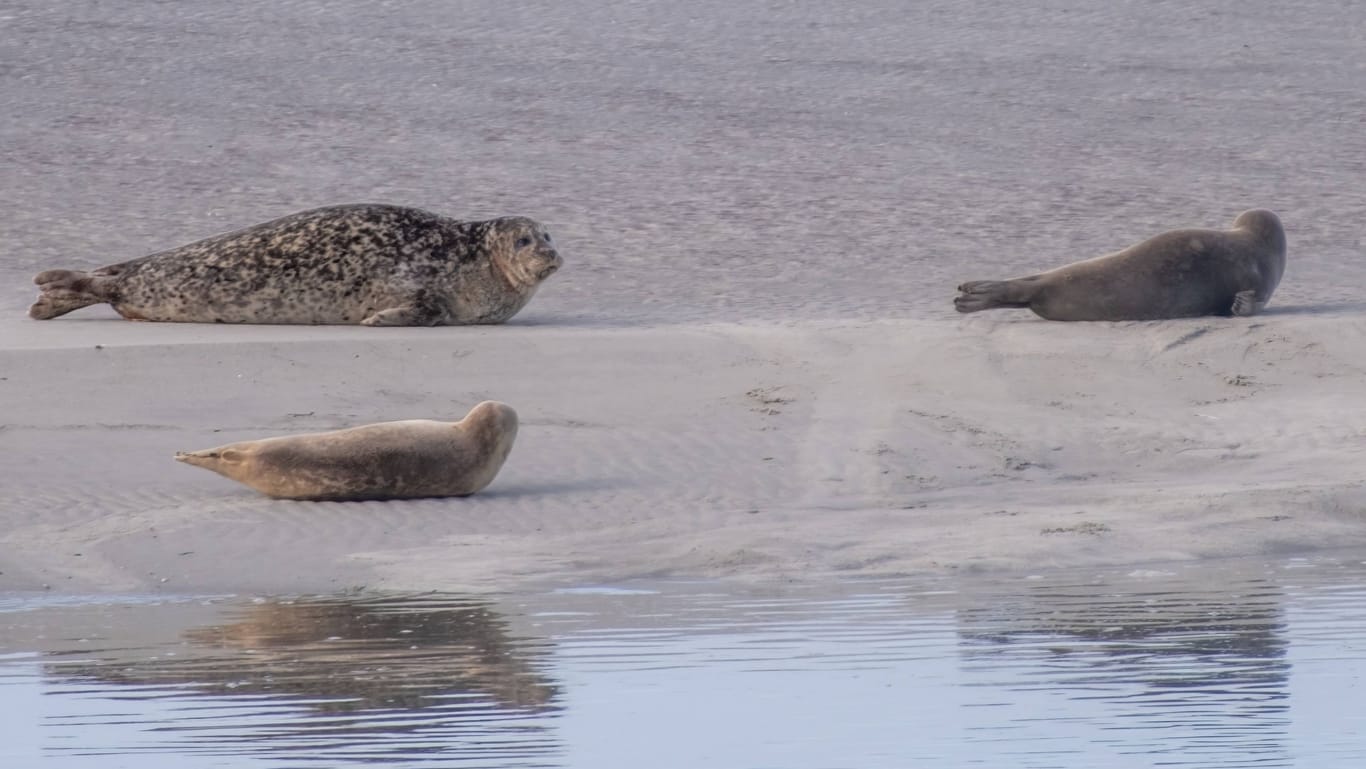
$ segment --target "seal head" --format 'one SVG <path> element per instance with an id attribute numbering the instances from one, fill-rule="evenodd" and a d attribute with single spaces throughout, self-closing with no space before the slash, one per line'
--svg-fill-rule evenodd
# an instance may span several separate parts
<path id="1" fill-rule="evenodd" d="M 489 221 L 485 239 L 485 245 L 495 266 L 512 286 L 522 288 L 533 288 L 552 275 L 562 266 L 563 262 L 552 241 L 552 237 L 540 223 L 525 217 L 504 217 Z"/>

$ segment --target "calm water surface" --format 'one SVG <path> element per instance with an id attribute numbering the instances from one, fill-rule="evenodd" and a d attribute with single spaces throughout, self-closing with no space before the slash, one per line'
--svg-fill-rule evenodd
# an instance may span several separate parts
<path id="1" fill-rule="evenodd" d="M 0 767 L 30 767 L 332 767 L 365 763 L 393 767 L 1107 767 L 1361 767 L 1366 758 L 1366 557 L 1240 561 L 1108 573 L 1091 571 L 1007 579 L 851 582 L 838 585 L 763 587 L 710 582 L 591 586 L 503 596 L 357 594 L 303 597 L 0 597 Z"/>

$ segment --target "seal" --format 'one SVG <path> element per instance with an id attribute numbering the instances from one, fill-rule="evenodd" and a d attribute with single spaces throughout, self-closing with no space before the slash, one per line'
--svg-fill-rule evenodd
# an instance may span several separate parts
<path id="1" fill-rule="evenodd" d="M 1286 243 L 1280 219 L 1272 211 L 1257 209 L 1240 213 L 1230 230 L 1184 229 L 1163 233 L 1123 250 L 1034 275 L 1001 281 L 974 281 L 960 285 L 954 308 L 963 313 L 999 308 L 1029 308 L 1044 319 L 1070 321 L 1148 320 L 1211 315 L 1252 316 L 1264 309 L 1284 272 Z"/>
<path id="2" fill-rule="evenodd" d="M 334 431 L 284 436 L 235 443 L 207 450 L 177 453 L 174 459 L 216 472 L 274 498 L 304 500 L 377 500 L 470 495 L 488 486 L 508 457 L 519 426 L 516 413 L 509 405 L 489 400 L 475 406 L 464 419 L 454 423 L 429 420 L 409 420 L 372 424 Z"/>
<path id="3" fill-rule="evenodd" d="M 88 305 L 107 303 L 127 319 L 152 321 L 288 324 L 361 324 L 375 326 L 494 324 L 508 320 L 527 304 L 540 284 L 563 264 L 547 233 L 535 220 L 517 216 L 465 223 L 418 209 L 377 204 L 331 206 L 302 212 L 238 231 L 91 271 L 45 270 L 34 278 L 41 294 L 28 313 L 34 319 L 51 319 Z"/>

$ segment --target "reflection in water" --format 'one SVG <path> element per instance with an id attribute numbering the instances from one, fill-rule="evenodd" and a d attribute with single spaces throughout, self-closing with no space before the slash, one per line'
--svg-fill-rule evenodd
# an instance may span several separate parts
<path id="1" fill-rule="evenodd" d="M 1028 583 L 991 603 L 959 611 L 962 659 L 978 685 L 1013 694 L 1044 692 L 1090 704 L 1092 723 L 1117 754 L 1137 753 L 1170 763 L 1199 765 L 1204 755 L 1216 755 L 1223 766 L 1284 765 L 1289 705 L 1287 641 L 1281 588 L 1268 579 L 1256 577 L 1206 591 L 1149 579 L 1125 587 L 1114 578 L 1094 582 Z M 1135 723 L 1165 732 L 1166 739 L 1158 742 L 1134 730 Z M 1040 714 L 1016 709 L 1013 719 L 1023 722 Z M 1010 709 L 1014 698 L 1008 694 L 998 699 L 1000 707 Z"/>
<path id="2" fill-rule="evenodd" d="M 238 611 L 231 622 L 188 630 L 184 637 L 199 649 L 197 655 L 124 659 L 111 655 L 51 666 L 54 675 L 69 680 L 88 678 L 109 682 L 145 685 L 187 684 L 206 692 L 241 695 L 267 694 L 308 698 L 310 706 L 325 712 L 424 708 L 461 692 L 486 695 L 505 708 L 545 710 L 556 693 L 508 637 L 502 619 L 484 604 L 474 602 L 423 607 L 408 599 L 322 599 L 266 601 Z"/>
<path id="3" fill-rule="evenodd" d="M 262 713 L 242 724 L 237 713 L 221 720 L 249 727 L 245 737 L 269 735 L 277 751 L 283 738 L 302 737 L 302 748 L 345 752 L 350 746 L 368 757 L 376 744 L 389 740 L 405 753 L 414 750 L 411 734 L 442 735 L 449 744 L 433 751 L 467 750 L 477 754 L 490 746 L 491 723 L 529 721 L 551 710 L 558 691 L 538 669 L 539 650 L 509 636 L 504 619 L 485 602 L 439 597 L 418 598 L 389 596 L 267 600 L 228 610 L 226 622 L 190 628 L 181 635 L 185 642 L 171 649 L 128 648 L 51 654 L 45 667 L 53 680 L 65 684 L 116 684 L 152 698 L 230 698 Z M 525 756 L 553 749 L 555 743 L 537 725 L 512 740 L 515 755 Z M 267 701 L 298 707 L 279 711 L 259 706 Z M 200 729 L 204 726 L 186 722 L 177 728 Z M 465 736 L 451 740 L 457 730 Z"/>
<path id="4" fill-rule="evenodd" d="M 1318 565 L 1193 565 L 1172 573 L 1115 573 L 1028 580 L 867 581 L 765 588 L 709 583 L 671 583 L 530 594 L 489 602 L 446 596 L 358 596 L 246 603 L 211 601 L 23 605 L 0 600 L 0 709 L 0 767 L 179 769 L 186 765 L 295 769 L 363 763 L 387 767 L 661 769 L 741 767 L 900 769 L 905 766 L 1114 767 L 1366 767 L 1355 700 L 1366 674 L 1366 590 L 1362 564 L 1325 561 Z"/>

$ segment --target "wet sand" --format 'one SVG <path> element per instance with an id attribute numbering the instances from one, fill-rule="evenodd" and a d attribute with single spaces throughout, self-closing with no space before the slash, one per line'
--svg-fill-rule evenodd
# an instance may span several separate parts
<path id="1" fill-rule="evenodd" d="M 0 544 L 7 586 L 122 590 L 318 590 L 359 585 L 407 589 L 498 588 L 524 580 L 625 578 L 647 575 L 806 577 L 827 573 L 877 574 L 1144 562 L 1366 544 L 1360 471 L 1366 419 L 1358 407 L 1365 335 L 1360 321 L 1338 317 L 1274 315 L 1262 319 L 1068 325 L 1026 319 L 687 325 L 634 329 L 579 329 L 529 325 L 479 329 L 231 328 L 75 320 L 44 325 L 86 337 L 80 346 L 6 350 L 6 400 L 16 415 L 2 433 L 6 523 Z M 472 498 L 402 502 L 314 503 L 271 501 L 223 478 L 171 462 L 173 452 L 251 438 L 411 417 L 453 418 L 492 396 L 517 406 L 524 422 L 512 455 L 492 487 Z"/>

